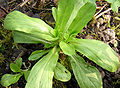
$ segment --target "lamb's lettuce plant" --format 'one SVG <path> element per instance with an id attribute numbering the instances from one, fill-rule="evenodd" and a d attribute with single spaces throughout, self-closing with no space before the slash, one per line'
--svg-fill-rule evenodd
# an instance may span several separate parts
<path id="1" fill-rule="evenodd" d="M 20 78 L 20 77 L 24 75 L 26 81 L 30 72 L 29 69 L 30 68 L 27 68 L 24 70 L 21 69 L 22 65 L 22 58 L 18 58 L 15 62 L 16 63 L 10 63 L 10 69 L 15 73 L 13 74 L 4 74 L 1 79 L 1 84 L 5 87 L 7 87 L 11 85 L 12 84 L 16 83 Z"/>
<path id="2" fill-rule="evenodd" d="M 18 11 L 14 11 L 8 14 L 4 22 L 4 28 L 13 31 L 14 38 L 14 42 L 17 43 L 43 43 L 48 48 L 46 52 L 46 50 L 39 50 L 35 51 L 30 55 L 29 60 L 36 60 L 40 58 L 41 58 L 32 68 L 27 80 L 27 82 L 25 88 L 52 88 L 52 83 L 53 77 L 61 81 L 65 82 L 70 80 L 71 76 L 70 72 L 61 64 L 58 61 L 59 57 L 59 53 L 62 52 L 67 56 L 69 61 L 70 61 L 73 72 L 78 83 L 80 87 L 81 88 L 102 88 L 102 81 L 101 76 L 98 70 L 93 66 L 88 65 L 81 56 L 80 56 L 75 52 L 78 52 L 82 54 L 103 68 L 111 72 L 115 72 L 118 68 L 119 64 L 119 62 L 118 58 L 116 54 L 109 46 L 102 42 L 97 40 L 87 39 L 80 39 L 74 38 L 92 18 L 96 10 L 96 5 L 88 0 L 59 0 L 58 8 L 52 8 L 52 10 L 53 16 L 56 22 L 55 28 L 54 29 L 48 25 L 43 21 L 37 18 L 32 18 Z M 95 0 L 90 0 L 90 1 L 94 1 Z"/>

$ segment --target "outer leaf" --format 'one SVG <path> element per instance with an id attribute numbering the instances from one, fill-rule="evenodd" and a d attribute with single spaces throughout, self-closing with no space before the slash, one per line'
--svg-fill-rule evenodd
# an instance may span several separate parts
<path id="1" fill-rule="evenodd" d="M 48 50 L 37 50 L 33 52 L 32 53 L 29 57 L 28 59 L 33 61 L 38 59 L 44 55 L 44 54 L 48 53 Z"/>
<path id="2" fill-rule="evenodd" d="M 37 41 L 38 43 L 38 38 L 39 40 L 39 42 L 43 42 L 42 40 L 47 41 L 53 41 L 56 39 L 52 37 L 54 36 L 49 32 L 54 29 L 52 29 L 52 28 L 43 21 L 37 18 L 32 18 L 18 11 L 14 11 L 10 13 L 9 13 L 5 19 L 4 24 L 4 28 L 10 30 L 12 30 L 16 32 L 17 30 L 17 35 L 16 33 L 15 38 L 18 34 L 19 36 L 19 33 L 19 31 L 21 36 L 21 34 L 26 34 L 27 38 L 20 36 L 18 37 L 21 37 L 19 38 L 18 39 L 20 39 L 21 38 L 21 41 L 23 39 L 26 44 L 26 41 L 30 41 L 28 43 L 30 42 L 33 43 L 37 43 L 35 42 L 33 41 Z M 20 40 L 17 41 L 17 39 L 14 41 L 17 42 Z M 20 41 L 19 44 L 20 43 L 21 43 Z"/>
<path id="3" fill-rule="evenodd" d="M 101 66 L 103 68 L 111 72 L 115 72 L 118 68 L 119 64 L 119 61 L 117 56 L 115 52 L 106 44 L 102 42 L 97 40 L 85 39 L 75 39 L 70 42 L 74 45 L 74 46 L 76 50 L 88 57 L 89 59 L 93 61 L 97 64 Z"/>
<path id="4" fill-rule="evenodd" d="M 50 52 L 36 63 L 33 67 L 28 77 L 26 87 L 24 88 L 52 88 L 52 81 L 54 73 L 54 71 L 53 71 L 57 63 L 58 58 L 58 54 L 57 49 L 55 46 Z"/>
<path id="5" fill-rule="evenodd" d="M 55 22 L 56 21 L 57 9 L 54 7 L 52 7 L 52 14 L 54 18 Z"/>
<path id="6" fill-rule="evenodd" d="M 70 56 L 69 58 L 73 71 L 73 72 L 78 83 L 80 87 L 81 88 L 102 88 L 102 81 L 101 76 L 99 72 L 95 67 L 91 66 L 88 65 L 84 60 L 84 59 L 76 54 L 77 55 Z"/>
<path id="7" fill-rule="evenodd" d="M 22 64 L 22 58 L 18 58 L 15 62 L 18 67 L 21 68 Z"/>
<path id="8" fill-rule="evenodd" d="M 12 63 L 10 63 L 10 69 L 14 72 L 21 72 L 21 71 L 20 67 L 16 64 Z"/>
<path id="9" fill-rule="evenodd" d="M 61 41 L 59 45 L 63 52 L 67 55 L 71 55 L 75 54 L 75 49 L 73 45 L 65 43 L 66 42 Z"/>
<path id="10" fill-rule="evenodd" d="M 57 64 L 54 71 L 55 74 L 54 75 L 55 79 L 65 82 L 69 81 L 71 78 L 71 74 L 62 64 L 58 63 Z"/>
<path id="11" fill-rule="evenodd" d="M 2 76 L 1 81 L 2 86 L 6 87 L 17 82 L 22 75 L 20 74 L 13 75 L 11 74 L 6 74 Z"/>

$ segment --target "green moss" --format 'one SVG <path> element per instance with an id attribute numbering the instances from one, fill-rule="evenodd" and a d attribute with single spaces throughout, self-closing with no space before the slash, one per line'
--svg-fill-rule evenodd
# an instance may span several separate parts
<path id="1" fill-rule="evenodd" d="M 114 86 L 120 85 L 120 79 L 119 79 L 114 82 L 113 83 L 114 87 L 112 88 L 118 88 Z"/>
<path id="2" fill-rule="evenodd" d="M 2 63 L 5 59 L 3 54 L 1 52 L 0 54 L 0 63 Z"/>
<path id="3" fill-rule="evenodd" d="M 12 43 L 11 39 L 12 37 L 12 33 L 10 31 L 6 30 L 1 26 L 0 27 L 0 63 L 4 62 L 5 59 L 4 54 L 6 54 L 6 50 L 8 50 L 9 54 L 11 52 L 9 50 Z"/>

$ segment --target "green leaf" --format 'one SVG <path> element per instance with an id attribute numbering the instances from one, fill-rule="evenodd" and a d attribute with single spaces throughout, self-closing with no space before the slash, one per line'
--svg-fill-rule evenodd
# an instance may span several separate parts
<path id="1" fill-rule="evenodd" d="M 62 50 L 64 53 L 64 54 L 68 55 L 72 55 L 75 54 L 75 49 L 73 45 L 65 43 L 64 41 L 61 41 L 59 45 Z"/>
<path id="2" fill-rule="evenodd" d="M 85 3 L 90 2 L 96 3 L 95 2 L 97 1 L 95 0 L 83 0 Z"/>
<path id="3" fill-rule="evenodd" d="M 73 44 L 76 50 L 81 53 L 87 57 L 91 60 L 93 61 L 100 66 L 105 69 L 111 72 L 115 72 L 118 68 L 119 64 L 119 61 L 117 56 L 113 49 L 111 48 L 106 44 L 102 42 L 97 40 L 87 39 L 73 39 L 75 40 L 71 40 L 71 44 Z"/>
<path id="4" fill-rule="evenodd" d="M 54 7 L 52 7 L 52 14 L 54 18 L 55 22 L 56 21 L 57 9 Z"/>
<path id="5" fill-rule="evenodd" d="M 69 19 L 74 8 L 75 2 L 75 0 L 74 1 L 72 0 L 60 0 L 58 6 L 56 20 L 56 26 L 55 30 L 56 28 L 59 32 L 63 32 L 68 20 L 69 20 Z M 63 13 L 64 13 L 64 14 L 63 15 Z"/>
<path id="6" fill-rule="evenodd" d="M 13 31 L 13 37 L 14 35 L 13 39 L 14 37 L 14 42 L 17 43 L 41 43 L 39 42 L 44 43 L 52 44 L 50 43 L 52 42 L 42 39 L 39 34 L 39 37 L 33 34 L 30 34 L 18 31 Z M 46 37 L 48 37 L 43 34 L 40 35 Z"/>
<path id="7" fill-rule="evenodd" d="M 14 72 L 21 72 L 21 69 L 20 69 L 22 65 L 22 58 L 18 58 L 15 62 L 16 63 L 10 63 L 10 69 Z"/>
<path id="8" fill-rule="evenodd" d="M 37 50 L 33 52 L 32 53 L 29 57 L 28 59 L 33 61 L 38 59 L 44 55 L 44 54 L 48 53 L 48 50 Z"/>
<path id="9" fill-rule="evenodd" d="M 27 79 L 30 73 L 30 71 L 25 71 L 23 72 L 26 82 L 27 80 Z"/>
<path id="10" fill-rule="evenodd" d="M 112 3 L 116 1 L 117 0 L 104 0 L 110 3 Z"/>
<path id="11" fill-rule="evenodd" d="M 96 5 L 93 3 L 87 2 L 89 3 L 87 3 L 80 8 L 76 16 L 73 20 L 69 27 L 68 26 L 68 31 L 69 31 L 71 35 L 76 35 L 83 29 L 86 24 L 87 26 L 87 23 L 91 20 L 94 15 L 94 14 L 96 11 Z"/>
<path id="12" fill-rule="evenodd" d="M 26 42 L 31 43 L 39 43 L 44 41 L 46 43 L 45 41 L 50 41 L 48 42 L 56 40 L 53 35 L 52 35 L 50 31 L 53 30 L 52 28 L 43 21 L 37 18 L 32 18 L 18 11 L 14 11 L 10 13 L 9 13 L 5 19 L 4 24 L 4 28 L 9 30 L 13 30 L 15 34 L 14 36 L 15 38 L 15 42 L 20 43 L 24 43 L 22 42 L 28 43 Z M 20 39 L 21 40 L 16 40 L 18 39 L 16 38 Z M 18 37 L 18 35 L 20 35 L 19 38 Z M 16 33 L 17 31 L 17 34 Z M 20 34 L 19 33 L 20 31 Z M 17 38 L 16 37 L 17 35 Z"/>
<path id="13" fill-rule="evenodd" d="M 12 63 L 10 63 L 10 69 L 14 72 L 21 72 L 21 71 L 20 67 L 16 64 Z"/>
<path id="14" fill-rule="evenodd" d="M 6 74 L 2 76 L 1 81 L 2 86 L 6 87 L 17 82 L 22 75 L 23 74 L 14 74 L 16 75 L 10 74 Z"/>
<path id="15" fill-rule="evenodd" d="M 70 80 L 71 78 L 71 74 L 62 64 L 58 63 L 57 64 L 54 71 L 54 75 L 55 79 L 59 80 L 63 82 L 66 82 Z"/>
<path id="16" fill-rule="evenodd" d="M 78 83 L 80 87 L 81 88 L 102 88 L 102 80 L 101 76 L 99 72 L 95 67 L 91 66 L 90 66 L 85 62 L 83 58 L 76 54 L 69 57 L 69 58 L 73 71 L 73 72 Z"/>
<path id="17" fill-rule="evenodd" d="M 21 68 L 22 64 L 22 58 L 18 58 L 15 62 L 18 67 Z"/>
<path id="18" fill-rule="evenodd" d="M 27 88 L 52 88 L 52 81 L 54 73 L 54 69 L 57 63 L 58 57 L 58 52 L 56 47 L 54 47 L 50 52 L 36 63 L 33 67 L 28 77 L 26 86 L 24 87 Z"/>
<path id="19" fill-rule="evenodd" d="M 118 7 L 120 7 L 120 0 L 115 0 L 117 1 L 114 1 L 111 5 L 112 10 L 118 13 Z"/>
<path id="20" fill-rule="evenodd" d="M 55 29 L 59 31 L 58 32 L 57 35 L 59 32 L 60 37 L 63 37 L 65 33 L 69 30 L 70 34 L 74 33 L 74 35 L 75 35 L 82 30 L 85 25 L 91 20 L 96 10 L 96 5 L 93 3 L 86 3 L 86 4 L 82 1 L 84 0 L 60 0 L 57 11 L 56 21 L 56 25 Z"/>
<path id="21" fill-rule="evenodd" d="M 111 3 L 111 6 L 112 10 L 118 13 L 118 7 L 120 7 L 120 0 L 105 0 L 110 3 Z"/>

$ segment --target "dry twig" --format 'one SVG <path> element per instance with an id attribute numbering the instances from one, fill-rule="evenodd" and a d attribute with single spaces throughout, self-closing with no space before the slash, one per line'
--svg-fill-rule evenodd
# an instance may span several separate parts
<path id="1" fill-rule="evenodd" d="M 19 6 L 22 7 L 31 0 L 26 0 Z"/>
<path id="2" fill-rule="evenodd" d="M 111 10 L 113 9 L 111 8 L 108 9 L 96 16 L 96 19 L 103 15 L 104 14 L 110 11 Z"/>
<path id="3" fill-rule="evenodd" d="M 100 8 L 100 10 L 93 16 L 96 16 L 103 10 L 106 5 L 107 7 L 107 4 L 104 5 L 104 6 Z"/>

